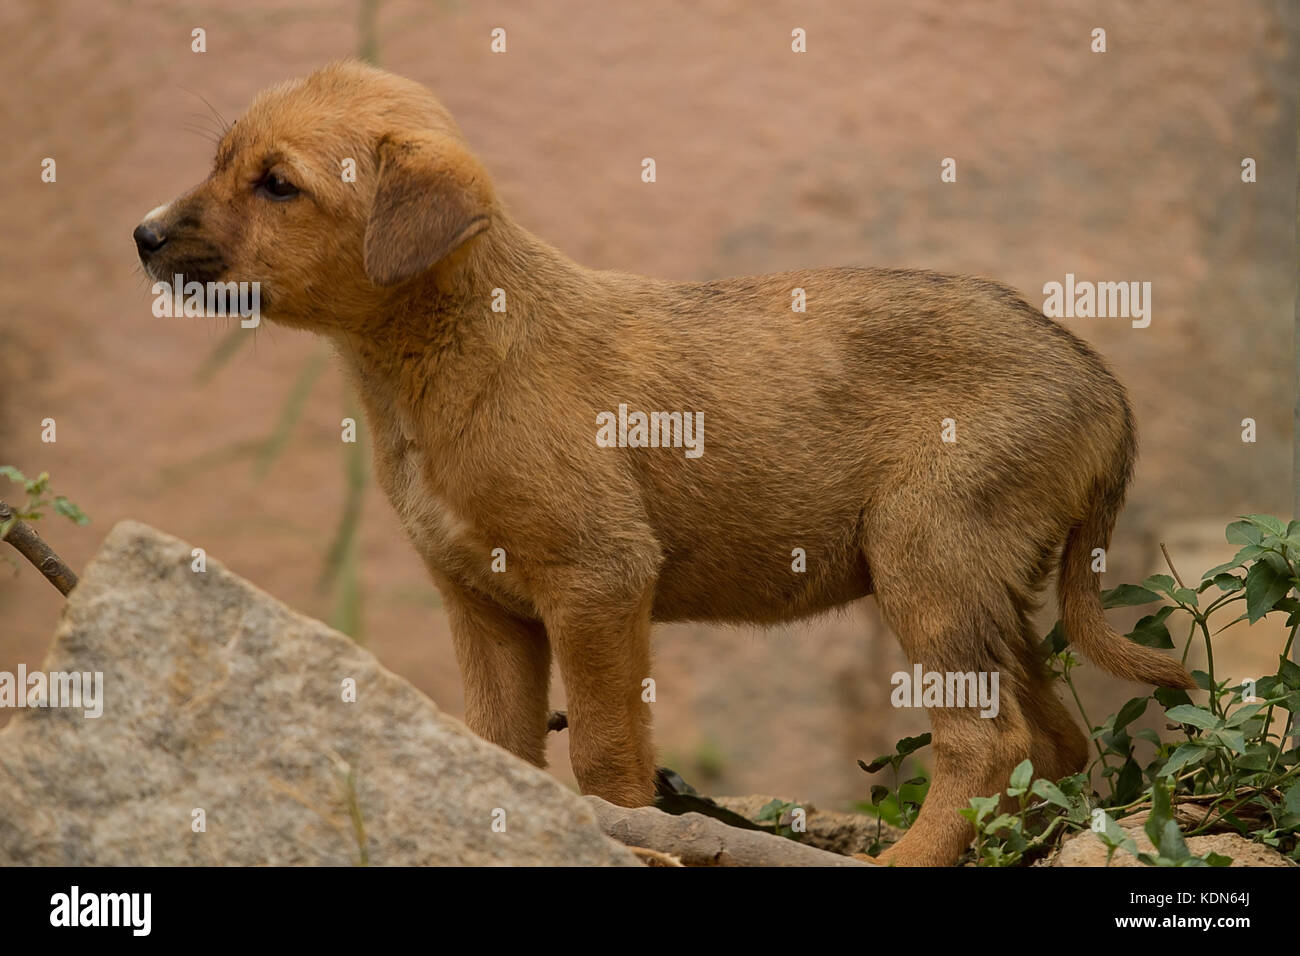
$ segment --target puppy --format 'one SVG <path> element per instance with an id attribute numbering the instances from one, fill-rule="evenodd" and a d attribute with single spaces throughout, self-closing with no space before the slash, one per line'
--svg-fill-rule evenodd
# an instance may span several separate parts
<path id="1" fill-rule="evenodd" d="M 972 837 L 958 810 L 973 796 L 1000 792 L 1015 764 L 1030 757 L 1038 774 L 1055 779 L 1085 767 L 1086 741 L 1052 691 L 1028 615 L 1053 565 L 1059 565 L 1060 608 L 1067 637 L 1101 667 L 1123 678 L 1174 687 L 1193 686 L 1177 662 L 1116 635 L 1104 621 L 1093 552 L 1107 547 L 1136 454 L 1133 418 L 1123 389 L 1092 349 L 1002 285 L 982 279 L 889 269 L 828 268 L 697 283 L 587 270 L 514 222 L 447 111 L 421 85 L 351 61 L 263 92 L 221 140 L 209 178 L 148 216 L 134 234 L 143 264 L 156 279 L 260 282 L 262 313 L 273 322 L 317 332 L 333 342 L 365 406 L 379 481 L 447 604 L 471 729 L 524 759 L 543 766 L 552 657 L 567 689 L 571 762 L 582 790 L 629 807 L 652 802 L 654 755 L 643 682 L 649 674 L 651 622 L 681 620 L 768 624 L 806 617 L 872 593 L 911 660 L 928 672 L 1000 675 L 997 716 L 981 717 L 978 705 L 933 708 L 933 786 L 915 825 L 881 860 L 904 865 L 951 865 Z"/>

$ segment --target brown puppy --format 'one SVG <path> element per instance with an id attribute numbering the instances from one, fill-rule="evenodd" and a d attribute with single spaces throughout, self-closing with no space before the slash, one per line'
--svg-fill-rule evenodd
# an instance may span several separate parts
<path id="1" fill-rule="evenodd" d="M 211 176 L 136 229 L 142 259 L 155 278 L 260 281 L 266 318 L 330 337 L 354 380 L 373 430 L 376 475 L 446 600 L 465 688 L 468 725 L 480 735 L 542 766 L 552 654 L 568 691 L 571 763 L 583 790 L 627 806 L 651 802 L 654 763 L 647 703 L 651 621 L 685 619 L 769 623 L 805 617 L 873 592 L 910 658 L 927 671 L 1000 674 L 998 716 L 982 719 L 976 706 L 933 709 L 935 777 L 916 826 L 884 859 L 901 864 L 952 864 L 971 836 L 956 808 L 1005 786 L 1010 770 L 1027 756 L 1050 779 L 1085 765 L 1085 740 L 1049 687 L 1027 614 L 1059 553 L 1061 611 L 1068 636 L 1101 666 L 1124 678 L 1183 688 L 1192 683 L 1175 661 L 1118 637 L 1104 621 L 1092 551 L 1106 546 L 1129 479 L 1136 444 L 1125 393 L 1092 350 L 1002 285 L 981 279 L 879 269 L 825 269 L 693 284 L 586 270 L 511 220 L 446 110 L 420 85 L 350 61 L 264 92 L 222 140 Z M 682 413 L 655 419 L 654 447 L 644 447 L 637 412 Z"/>

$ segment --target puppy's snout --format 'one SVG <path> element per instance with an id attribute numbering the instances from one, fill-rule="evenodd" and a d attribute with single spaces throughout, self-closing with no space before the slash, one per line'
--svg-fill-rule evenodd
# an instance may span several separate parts
<path id="1" fill-rule="evenodd" d="M 143 222 L 133 231 L 133 237 L 141 260 L 147 260 L 164 246 L 167 240 L 166 234 L 159 223 L 153 222 Z"/>

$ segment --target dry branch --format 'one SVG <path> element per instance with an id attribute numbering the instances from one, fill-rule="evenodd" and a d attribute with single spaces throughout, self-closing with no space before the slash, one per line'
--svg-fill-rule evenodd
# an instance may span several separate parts
<path id="1" fill-rule="evenodd" d="M 652 807 L 626 808 L 614 805 L 594 796 L 585 798 L 594 810 L 600 827 L 606 835 L 627 846 L 651 849 L 677 858 L 686 866 L 867 866 L 871 865 L 855 859 L 801 844 L 789 839 L 760 831 L 735 828 L 697 813 L 670 815 Z"/>
<path id="2" fill-rule="evenodd" d="M 3 539 L 11 545 L 52 583 L 66 597 L 77 584 L 77 576 L 39 536 L 31 526 L 17 519 Z M 14 517 L 13 509 L 4 501 L 0 501 L 0 525 Z"/>

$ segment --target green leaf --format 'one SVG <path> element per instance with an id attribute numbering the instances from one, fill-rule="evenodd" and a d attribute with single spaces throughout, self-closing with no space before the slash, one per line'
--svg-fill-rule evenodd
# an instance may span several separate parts
<path id="1" fill-rule="evenodd" d="M 1136 856 L 1137 852 L 1136 843 L 1128 833 L 1108 814 L 1104 814 L 1105 828 L 1103 832 L 1097 833 L 1098 838 L 1111 849 L 1123 849 Z"/>
<path id="2" fill-rule="evenodd" d="M 1232 574 L 1226 573 L 1221 573 L 1215 575 L 1210 582 L 1222 591 L 1226 593 L 1230 593 L 1241 590 L 1244 586 L 1244 582 L 1242 578 Z"/>
<path id="3" fill-rule="evenodd" d="M 1208 710 L 1192 705 L 1181 705 L 1166 711 L 1166 716 L 1177 723 L 1186 724 L 1205 730 L 1214 729 L 1220 725 L 1219 719 Z"/>
<path id="4" fill-rule="evenodd" d="M 1242 545 L 1259 545 L 1262 539 L 1262 535 L 1257 527 L 1246 521 L 1237 521 L 1229 524 L 1226 529 L 1225 534 L 1227 542 Z"/>
<path id="5" fill-rule="evenodd" d="M 907 756 L 924 747 L 931 743 L 931 733 L 926 733 L 913 737 L 906 737 L 899 741 L 896 746 L 898 755 L 903 756 Z"/>
<path id="6" fill-rule="evenodd" d="M 1242 754 L 1246 753 L 1246 740 L 1243 732 L 1239 730 L 1225 729 L 1219 729 L 1210 732 L 1209 736 L 1235 753 Z"/>
<path id="7" fill-rule="evenodd" d="M 1260 561 L 1250 567 L 1245 580 L 1245 588 L 1247 603 L 1247 614 L 1250 622 L 1254 623 L 1271 611 L 1279 600 L 1287 595 L 1291 587 L 1291 579 L 1266 561 Z"/>
<path id="8" fill-rule="evenodd" d="M 1241 561 L 1234 560 L 1217 566 L 1206 571 L 1202 580 L 1207 582 L 1215 576 L 1220 573 L 1226 572 L 1237 569 L 1241 566 Z"/>
<path id="9" fill-rule="evenodd" d="M 1185 690 L 1178 688 L 1156 688 L 1153 695 L 1163 707 L 1168 708 L 1184 704 L 1191 704 L 1191 698 Z"/>
<path id="10" fill-rule="evenodd" d="M 1103 607 L 1108 609 L 1117 607 L 1136 606 L 1153 602 L 1160 599 L 1160 595 L 1143 587 L 1129 584 L 1121 584 L 1115 588 L 1101 592 Z"/>
<path id="11" fill-rule="evenodd" d="M 1146 834 L 1161 855 L 1171 860 L 1183 859 L 1190 855 L 1175 822 L 1170 798 L 1169 790 L 1157 780 L 1151 787 L 1152 807 L 1144 826 Z"/>
<path id="12" fill-rule="evenodd" d="M 1053 783 L 1045 779 L 1034 780 L 1031 789 L 1033 794 L 1055 805 L 1067 810 L 1071 809 L 1070 801 L 1063 791 Z"/>
<path id="13" fill-rule="evenodd" d="M 1007 814 L 1000 814 L 984 825 L 985 832 L 992 834 L 1004 829 L 1009 829 L 1015 831 L 1020 829 L 1020 821 L 1018 817 Z"/>
<path id="14" fill-rule="evenodd" d="M 55 512 L 68 518 L 79 525 L 89 524 L 90 519 L 78 506 L 63 496 L 58 496 L 52 501 Z"/>
<path id="15" fill-rule="evenodd" d="M 1144 713 L 1149 703 L 1150 697 L 1137 697 L 1126 702 L 1115 717 L 1112 727 L 1116 731 L 1122 730 Z"/>
<path id="16" fill-rule="evenodd" d="M 1157 774 L 1161 777 L 1169 777 L 1180 773 L 1187 767 L 1197 764 L 1207 756 L 1209 752 L 1199 741 L 1192 741 L 1178 747 Z"/>
<path id="17" fill-rule="evenodd" d="M 1130 757 L 1123 766 L 1116 780 L 1115 791 L 1116 799 L 1122 803 L 1129 803 L 1138 797 L 1142 790 L 1142 772 L 1140 766 Z"/>
<path id="18" fill-rule="evenodd" d="M 988 797 L 972 797 L 969 801 L 969 807 L 960 809 L 961 814 L 976 824 L 980 823 L 995 810 L 1001 800 L 997 795 Z"/>
<path id="19" fill-rule="evenodd" d="M 10 481 L 26 485 L 27 480 L 24 474 L 15 467 L 10 465 L 0 466 L 0 476 L 8 478 Z"/>
<path id="20" fill-rule="evenodd" d="M 1224 722 L 1224 726 L 1230 728 L 1238 727 L 1243 723 L 1253 717 L 1265 708 L 1263 704 L 1248 704 L 1238 708 L 1229 715 Z"/>
<path id="21" fill-rule="evenodd" d="M 1161 856 L 1174 861 L 1180 861 L 1188 859 L 1191 855 L 1175 820 L 1170 819 L 1160 828 L 1158 841 L 1153 840 L 1157 847 Z"/>
<path id="22" fill-rule="evenodd" d="M 1269 675 L 1259 678 L 1256 684 L 1256 696 L 1266 701 L 1283 696 L 1287 693 L 1285 682 L 1279 675 Z"/>
<path id="23" fill-rule="evenodd" d="M 1162 649 L 1168 649 L 1174 646 L 1164 621 L 1177 609 L 1172 606 L 1166 606 L 1159 609 L 1156 614 L 1147 616 L 1140 619 L 1134 629 L 1127 636 L 1130 640 L 1144 646 Z"/>
<path id="24" fill-rule="evenodd" d="M 891 765 L 894 759 L 894 755 L 886 755 L 876 758 L 869 764 L 859 759 L 857 763 L 865 772 L 873 774 L 879 771 L 885 767 Z"/>
<path id="25" fill-rule="evenodd" d="M 1274 535 L 1280 537 L 1287 533 L 1287 529 L 1281 520 L 1273 516 L 1267 515 L 1254 514 L 1242 516 L 1245 521 Z"/>
<path id="26" fill-rule="evenodd" d="M 1042 643 L 1043 650 L 1046 655 L 1058 654 L 1068 646 L 1068 641 L 1064 633 L 1063 626 L 1059 619 L 1053 627 L 1045 637 Z"/>
<path id="27" fill-rule="evenodd" d="M 1252 772 L 1266 771 L 1272 764 L 1272 755 L 1274 748 L 1258 745 L 1251 745 L 1247 747 L 1247 752 L 1233 760 L 1232 766 L 1237 769 Z"/>
<path id="28" fill-rule="evenodd" d="M 1300 815 L 1300 781 L 1296 781 L 1287 789 L 1284 801 L 1284 808 L 1288 814 Z"/>
<path id="29" fill-rule="evenodd" d="M 1221 855 L 1212 851 L 1205 854 L 1204 861 L 1211 867 L 1223 867 L 1232 866 L 1233 858 Z"/>
<path id="30" fill-rule="evenodd" d="M 1025 759 L 1014 768 L 1010 777 L 1010 786 L 1022 793 L 1029 787 L 1032 780 L 1033 768 L 1032 763 L 1029 759 Z"/>
<path id="31" fill-rule="evenodd" d="M 1142 582 L 1142 587 L 1171 597 L 1177 586 L 1175 579 L 1169 575 L 1160 574 L 1150 576 Z"/>
<path id="32" fill-rule="evenodd" d="M 1300 667 L 1295 661 L 1289 659 L 1283 659 L 1280 663 L 1278 675 L 1289 689 L 1294 690 L 1300 689 Z"/>

